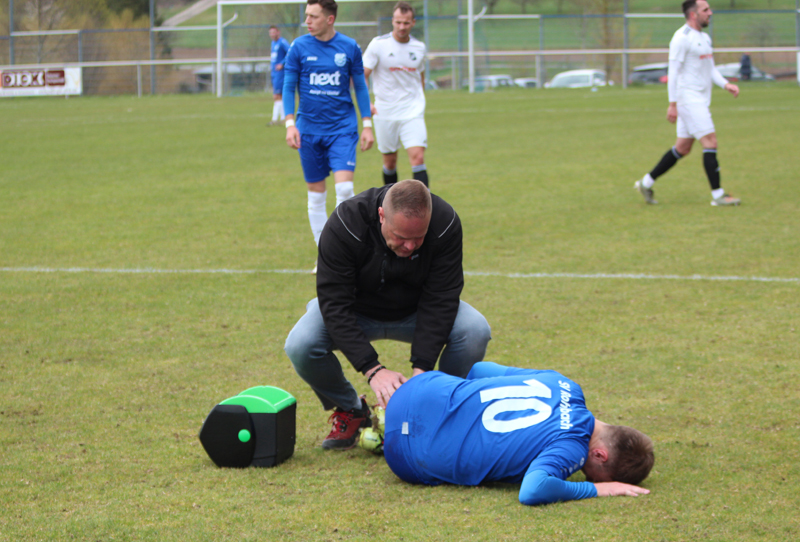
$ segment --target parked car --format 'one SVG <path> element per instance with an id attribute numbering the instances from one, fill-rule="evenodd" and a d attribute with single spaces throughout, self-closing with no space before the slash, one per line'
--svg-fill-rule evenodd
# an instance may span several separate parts
<path id="1" fill-rule="evenodd" d="M 716 66 L 719 72 L 728 80 L 734 82 L 741 80 L 741 65 L 738 61 L 733 63 L 723 64 Z M 750 81 L 773 81 L 776 79 L 771 75 L 766 73 L 752 65 Z"/>
<path id="2" fill-rule="evenodd" d="M 578 70 L 571 70 L 557 74 L 550 82 L 545 84 L 545 88 L 581 88 L 603 86 L 606 84 L 606 75 L 603 70 L 587 69 L 582 69 Z M 613 86 L 613 81 L 609 81 L 608 84 Z"/>
<path id="3" fill-rule="evenodd" d="M 514 78 L 514 84 L 519 87 L 524 88 L 538 88 L 538 79 L 534 77 L 526 77 L 522 78 Z"/>
<path id="4" fill-rule="evenodd" d="M 505 88 L 514 86 L 514 82 L 511 76 L 506 74 L 498 75 L 479 76 L 475 77 L 475 90 L 480 91 L 495 88 Z M 466 87 L 470 86 L 468 80 L 462 81 L 462 86 Z"/>
<path id="5" fill-rule="evenodd" d="M 668 63 L 654 63 L 652 64 L 647 64 L 635 67 L 630 74 L 628 80 L 628 84 L 665 84 L 668 80 Z"/>

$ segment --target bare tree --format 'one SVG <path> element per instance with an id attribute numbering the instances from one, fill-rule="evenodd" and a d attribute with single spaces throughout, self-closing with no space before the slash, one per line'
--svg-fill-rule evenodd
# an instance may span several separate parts
<path id="1" fill-rule="evenodd" d="M 511 0 L 516 4 L 520 5 L 522 13 L 525 14 L 527 13 L 527 7 L 536 5 L 541 3 L 541 0 Z"/>
<path id="2" fill-rule="evenodd" d="M 490 14 L 494 13 L 495 8 L 499 2 L 499 0 L 484 0 L 485 5 L 486 3 L 488 13 Z"/>
<path id="3" fill-rule="evenodd" d="M 612 16 L 622 14 L 623 8 L 623 0 L 580 0 L 580 5 L 583 6 L 585 14 L 601 15 L 605 16 L 600 19 L 599 27 L 595 27 L 592 32 L 595 36 L 601 48 L 611 49 L 616 48 L 621 48 L 623 44 L 623 18 Z M 604 55 L 604 68 L 609 79 L 617 61 L 617 55 Z"/>

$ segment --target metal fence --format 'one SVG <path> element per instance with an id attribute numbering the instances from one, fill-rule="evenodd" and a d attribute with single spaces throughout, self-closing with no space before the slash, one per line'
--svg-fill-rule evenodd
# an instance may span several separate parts
<path id="1" fill-rule="evenodd" d="M 269 91 L 269 22 L 256 23 L 232 9 L 225 13 L 224 25 L 114 30 L 65 30 L 45 32 L 16 32 L 0 37 L 0 68 L 83 66 L 84 94 L 145 94 L 213 91 L 221 95 L 249 91 Z M 625 85 L 629 71 L 635 65 L 666 60 L 668 41 L 682 21 L 682 15 L 652 14 L 572 15 L 474 15 L 472 26 L 473 39 L 469 41 L 470 21 L 466 13 L 432 17 L 419 16 L 415 34 L 427 41 L 430 53 L 429 78 L 443 88 L 459 89 L 468 83 L 470 59 L 474 75 L 507 74 L 513 77 L 534 77 L 541 82 L 566 69 L 585 67 L 605 69 L 610 79 Z M 777 76 L 796 77 L 800 51 L 800 9 L 796 10 L 716 11 L 708 31 L 714 40 L 717 63 L 732 62 L 747 52 L 759 68 Z M 337 27 L 365 48 L 372 38 L 391 29 L 390 17 L 383 17 L 373 21 L 337 21 Z M 294 22 L 277 22 L 285 37 L 290 40 L 306 32 L 297 16 Z"/>

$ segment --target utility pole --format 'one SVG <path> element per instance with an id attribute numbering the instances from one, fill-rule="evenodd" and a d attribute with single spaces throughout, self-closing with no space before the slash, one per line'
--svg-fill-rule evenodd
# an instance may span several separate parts
<path id="1" fill-rule="evenodd" d="M 155 59 L 155 35 L 153 29 L 155 25 L 155 0 L 150 0 L 149 10 L 150 22 L 149 40 L 150 44 L 150 59 L 151 61 Z M 151 95 L 154 95 L 156 91 L 156 72 L 155 65 L 151 64 L 150 69 L 150 77 Z"/>
<path id="2" fill-rule="evenodd" d="M 15 29 L 14 24 L 14 0 L 9 0 L 9 23 L 10 27 L 9 36 L 9 62 L 11 65 L 15 64 L 15 60 L 14 39 L 13 34 Z"/>

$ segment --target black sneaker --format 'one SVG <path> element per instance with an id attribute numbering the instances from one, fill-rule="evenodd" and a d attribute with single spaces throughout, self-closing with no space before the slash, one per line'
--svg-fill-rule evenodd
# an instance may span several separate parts
<path id="1" fill-rule="evenodd" d="M 337 407 L 330 417 L 328 421 L 332 423 L 332 429 L 328 436 L 322 441 L 322 449 L 340 450 L 338 451 L 352 449 L 356 445 L 358 438 L 360 429 L 372 426 L 369 407 L 366 402 L 366 396 L 360 396 L 361 404 L 361 408 L 348 411 L 343 411 Z"/>

